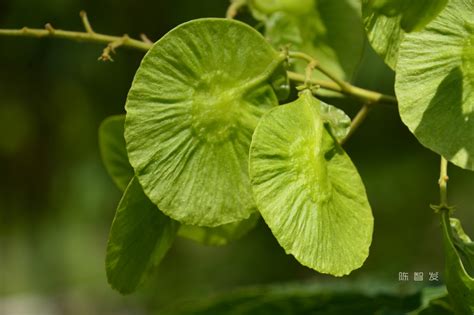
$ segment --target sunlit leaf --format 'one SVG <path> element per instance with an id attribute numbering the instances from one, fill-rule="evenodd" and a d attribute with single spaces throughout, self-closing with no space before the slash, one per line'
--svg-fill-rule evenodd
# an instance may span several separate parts
<path id="1" fill-rule="evenodd" d="M 471 315 L 474 311 L 474 277 L 468 273 L 461 257 L 463 255 L 469 255 L 469 253 L 463 251 L 462 247 L 455 245 L 458 242 L 464 243 L 463 238 L 466 242 L 466 247 L 469 243 L 472 244 L 469 239 L 467 240 L 463 237 L 467 236 L 458 233 L 463 229 L 452 228 L 448 212 L 446 210 L 441 213 L 442 218 L 443 238 L 446 259 L 445 276 L 446 285 L 456 314 L 461 315 Z M 474 259 L 472 256 L 470 260 Z"/>
<path id="2" fill-rule="evenodd" d="M 271 85 L 277 76 L 286 76 L 282 67 L 284 56 L 276 52 L 257 31 L 240 22 L 222 19 L 201 19 L 188 22 L 177 27 L 156 42 L 144 58 L 130 89 L 126 105 L 125 137 L 130 161 L 145 192 L 156 205 L 167 215 L 185 224 L 205 226 L 216 226 L 248 218 L 256 209 L 252 195 L 248 175 L 248 151 L 253 131 L 260 117 L 269 109 L 279 104 Z"/>
<path id="3" fill-rule="evenodd" d="M 422 144 L 461 167 L 474 170 L 474 0 L 452 0 L 437 18 L 430 23 L 423 31 L 406 35 L 401 47 L 396 79 L 396 94 L 399 101 L 399 109 L 402 120 L 415 135 Z"/>
<path id="4" fill-rule="evenodd" d="M 99 142 L 104 162 L 108 170 L 110 175 L 118 185 L 123 192 L 127 186 L 126 184 L 123 188 L 121 184 L 127 180 L 129 183 L 133 176 L 133 169 L 128 160 L 125 141 L 123 136 L 125 116 L 113 116 L 108 118 L 102 123 L 99 134 Z M 242 237 L 255 227 L 259 217 L 258 213 L 254 213 L 247 219 L 218 226 L 214 228 L 186 225 L 179 225 L 178 235 L 206 245 L 218 246 L 227 244 Z M 149 220 L 159 219 L 159 216 L 150 216 Z M 338 109 L 327 110 L 331 113 Z"/>
<path id="5" fill-rule="evenodd" d="M 328 126 L 323 119 L 320 102 L 312 96 L 310 92 L 305 91 L 297 101 L 274 109 L 264 116 L 255 131 L 250 152 L 250 172 L 253 191 L 260 213 L 282 247 L 296 258 L 299 262 L 320 272 L 340 276 L 345 275 L 360 267 L 367 258 L 372 237 L 373 219 L 364 186 L 356 169 L 347 155 L 330 132 Z"/>
<path id="6" fill-rule="evenodd" d="M 232 241 L 240 239 L 242 237 L 255 227 L 258 221 L 259 217 L 258 213 L 254 213 L 247 219 L 214 227 L 204 227 L 188 225 L 181 225 L 177 235 L 187 238 L 206 245 L 218 246 L 225 245 Z"/>
<path id="7" fill-rule="evenodd" d="M 407 0 L 362 0 L 362 10 L 364 22 L 368 34 L 368 38 L 375 51 L 384 58 L 385 62 L 394 70 L 397 64 L 399 47 L 404 37 L 405 33 L 420 30 L 427 24 L 437 16 L 446 5 L 449 0 L 423 0 L 419 1 Z"/>
<path id="8" fill-rule="evenodd" d="M 99 129 L 99 146 L 103 162 L 108 173 L 120 190 L 124 191 L 127 186 L 134 175 L 134 172 L 128 160 L 125 143 L 124 134 L 124 129 L 125 115 L 119 115 L 106 118 L 102 123 Z"/>
<path id="9" fill-rule="evenodd" d="M 320 112 L 322 120 L 326 123 L 331 133 L 339 142 L 346 137 L 350 130 L 351 123 L 351 119 L 340 109 L 334 106 L 325 103 L 321 101 L 320 104 Z"/>
<path id="10" fill-rule="evenodd" d="M 254 0 L 249 2 L 253 13 L 256 18 L 264 21 L 266 38 L 277 48 L 289 46 L 291 50 L 302 51 L 314 57 L 327 68 L 341 78 L 350 80 L 361 58 L 364 42 L 364 34 L 360 11 L 360 3 L 356 0 L 318 0 Z M 304 71 L 306 64 L 301 61 L 294 61 L 296 71 Z M 314 71 L 314 77 L 318 79 L 328 79 L 324 75 Z"/>
<path id="11" fill-rule="evenodd" d="M 157 208 L 144 194 L 138 181 L 134 177 L 127 188 L 119 204 L 111 229 L 107 246 L 106 267 L 108 282 L 113 288 L 124 294 L 133 292 L 137 287 L 158 265 L 170 247 L 175 237 L 179 224 L 161 213 Z"/>

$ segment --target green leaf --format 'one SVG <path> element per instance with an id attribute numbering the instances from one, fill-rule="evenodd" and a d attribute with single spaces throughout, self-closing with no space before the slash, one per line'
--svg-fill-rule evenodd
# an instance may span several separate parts
<path id="1" fill-rule="evenodd" d="M 242 237 L 255 227 L 258 221 L 259 217 L 258 213 L 254 213 L 247 219 L 211 228 L 209 227 L 203 227 L 188 225 L 181 225 L 177 235 L 187 238 L 206 245 L 217 246 L 225 245 L 232 241 L 240 239 Z"/>
<path id="2" fill-rule="evenodd" d="M 240 315 L 244 314 L 259 315 L 315 315 L 382 314 L 402 315 L 418 306 L 420 302 L 420 297 L 419 293 L 403 294 L 396 292 L 366 292 L 359 287 L 346 283 L 337 287 L 327 285 L 303 284 L 291 284 L 247 287 L 232 291 L 219 294 L 211 298 L 187 301 L 183 303 L 177 303 L 176 307 L 159 313 L 169 315 Z"/>
<path id="3" fill-rule="evenodd" d="M 446 5 L 449 0 L 423 0 L 419 1 L 407 0 L 362 0 L 362 11 L 364 23 L 367 31 L 369 41 L 376 52 L 383 57 L 385 61 L 392 69 L 396 69 L 400 45 L 403 40 L 405 33 L 420 30 L 438 15 Z"/>
<path id="4" fill-rule="evenodd" d="M 289 46 L 291 50 L 302 51 L 314 57 L 327 68 L 341 78 L 350 80 L 356 69 L 362 55 L 364 43 L 364 33 L 360 10 L 360 3 L 356 0 L 322 0 L 318 1 L 312 0 L 254 0 L 249 3 L 251 9 L 256 18 L 264 21 L 266 38 L 277 48 Z M 304 72 L 306 62 L 295 60 L 295 71 Z M 328 78 L 315 70 L 313 78 L 326 80 Z"/>
<path id="5" fill-rule="evenodd" d="M 123 189 L 121 184 L 128 179 L 128 183 L 133 177 L 133 169 L 128 160 L 125 141 L 123 136 L 125 117 L 123 114 L 118 116 L 113 116 L 108 118 L 102 123 L 99 134 L 99 142 L 101 149 L 104 162 L 111 176 L 123 192 L 128 185 L 124 185 Z M 244 220 L 226 224 L 213 228 L 188 225 L 180 225 L 178 235 L 206 245 L 218 246 L 227 244 L 232 241 L 240 238 L 254 228 L 259 218 L 258 213 L 253 213 L 249 218 Z M 329 109 L 329 113 L 334 113 L 336 109 Z"/>
<path id="6" fill-rule="evenodd" d="M 450 220 L 448 210 L 443 210 L 441 213 L 441 217 L 443 232 L 443 240 L 446 258 L 445 275 L 446 286 L 450 295 L 452 301 L 452 305 L 457 315 L 471 315 L 474 311 L 474 278 L 469 274 L 464 265 L 461 255 L 470 255 L 466 252 L 463 252 L 462 247 L 456 245 L 460 240 L 463 244 L 465 239 L 463 234 L 458 234 L 463 229 L 453 228 Z M 471 244 L 470 239 L 465 242 L 466 245 Z M 470 258 L 472 262 L 473 257 Z"/>
<path id="7" fill-rule="evenodd" d="M 451 304 L 450 298 L 447 291 L 445 286 L 439 286 L 435 287 L 426 287 L 422 289 L 421 294 L 421 304 L 419 308 L 407 314 L 408 315 L 453 315 L 453 310 Z"/>
<path id="8" fill-rule="evenodd" d="M 399 103 L 399 109 L 402 120 L 423 145 L 443 156 L 455 164 L 463 168 L 474 170 L 474 13 L 474 0 L 452 0 L 438 17 L 429 24 L 423 31 L 406 35 L 401 47 L 396 79 L 396 93 Z"/>
<path id="9" fill-rule="evenodd" d="M 253 10 L 264 15 L 268 15 L 279 11 L 283 11 L 288 12 L 292 14 L 299 15 L 303 15 L 314 8 L 315 4 L 314 0 L 249 0 L 249 4 L 252 10 Z"/>
<path id="10" fill-rule="evenodd" d="M 322 119 L 326 124 L 330 132 L 339 142 L 345 138 L 350 131 L 351 121 L 350 117 L 345 114 L 345 112 L 338 108 L 320 101 L 320 114 Z"/>
<path id="11" fill-rule="evenodd" d="M 454 232 L 453 235 L 454 237 L 453 242 L 462 260 L 464 266 L 468 274 L 474 275 L 474 243 L 470 238 L 464 231 L 461 225 L 460 219 L 452 218 L 451 217 L 450 222 L 451 226 Z"/>
<path id="12" fill-rule="evenodd" d="M 257 31 L 241 22 L 223 19 L 199 19 L 182 24 L 165 35 L 148 51 L 137 72 L 127 98 L 125 132 L 129 159 L 146 194 L 165 214 L 185 224 L 205 226 L 216 226 L 245 219 L 257 210 L 252 196 L 248 174 L 248 152 L 253 131 L 260 117 L 268 110 L 279 103 L 272 88 L 272 80 L 287 74 L 282 71 L 283 55 L 276 52 Z"/>
<path id="13" fill-rule="evenodd" d="M 250 173 L 253 191 L 260 213 L 282 247 L 301 263 L 320 272 L 340 276 L 345 275 L 362 265 L 368 255 L 373 229 L 373 219 L 364 186 L 356 169 L 350 159 L 331 134 L 322 116 L 320 103 L 308 91 L 304 91 L 298 100 L 272 110 L 264 116 L 255 131 L 250 149 Z"/>
<path id="14" fill-rule="evenodd" d="M 407 314 L 410 315 L 454 315 L 453 308 L 451 305 L 451 300 L 448 294 L 431 300 L 428 305 L 414 312 Z"/>
<path id="15" fill-rule="evenodd" d="M 108 173 L 114 182 L 120 190 L 124 191 L 135 174 L 128 160 L 125 143 L 124 134 L 124 127 L 125 115 L 117 115 L 106 118 L 101 124 L 99 130 L 99 148 L 103 162 Z"/>
<path id="16" fill-rule="evenodd" d="M 124 295 L 133 292 L 142 281 L 146 280 L 147 276 L 156 268 L 172 244 L 179 224 L 161 213 L 154 204 L 150 202 L 143 192 L 141 187 L 137 180 L 133 177 L 121 200 L 111 227 L 107 248 L 106 263 L 107 278 L 110 285 Z"/>

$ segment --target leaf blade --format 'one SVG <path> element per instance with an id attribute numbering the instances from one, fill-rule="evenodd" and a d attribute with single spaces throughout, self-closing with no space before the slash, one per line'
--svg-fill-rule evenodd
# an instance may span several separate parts
<path id="1" fill-rule="evenodd" d="M 325 127 L 320 111 L 320 105 L 307 90 L 297 101 L 272 110 L 262 118 L 253 136 L 250 154 L 250 172 L 253 191 L 260 213 L 282 247 L 302 264 L 321 272 L 339 276 L 344 275 L 361 266 L 368 254 L 373 228 L 373 219 L 362 182 L 353 164 Z"/>
<path id="2" fill-rule="evenodd" d="M 406 35 L 400 49 L 399 65 L 397 69 L 395 89 L 399 105 L 400 115 L 404 123 L 416 137 L 421 144 L 439 154 L 458 166 L 470 170 L 474 170 L 474 40 L 474 15 L 470 14 L 474 11 L 474 1 L 453 0 L 449 2 L 444 11 L 422 31 Z M 416 87 L 416 93 L 412 92 Z"/>
<path id="3" fill-rule="evenodd" d="M 124 191 L 133 177 L 134 173 L 133 169 L 129 162 L 125 145 L 124 130 L 125 115 L 117 115 L 106 118 L 101 124 L 99 128 L 99 147 L 103 163 L 109 175 L 120 190 Z"/>
<path id="4" fill-rule="evenodd" d="M 446 261 L 445 268 L 446 287 L 447 287 L 452 304 L 456 314 L 463 315 L 470 315 L 474 310 L 474 278 L 468 274 L 458 251 L 455 246 L 455 234 L 460 240 L 459 229 L 453 229 L 447 209 L 441 212 L 441 221 L 443 232 L 443 241 L 445 252 Z M 465 251 L 463 254 L 467 254 Z"/>
<path id="5" fill-rule="evenodd" d="M 332 1 L 296 0 L 290 1 L 280 0 L 276 1 L 262 0 L 256 0 L 249 3 L 250 8 L 255 18 L 262 21 L 265 25 L 265 37 L 278 49 L 290 46 L 292 50 L 302 51 L 312 56 L 332 72 L 342 79 L 350 81 L 361 59 L 364 46 L 364 33 L 360 9 L 359 1 L 347 0 Z M 295 71 L 303 73 L 306 66 L 305 62 L 294 60 L 293 65 Z M 315 79 L 328 79 L 325 75 L 316 71 L 312 74 Z M 351 46 L 350 50 L 346 49 Z"/>
<path id="6" fill-rule="evenodd" d="M 127 180 L 129 184 L 133 176 L 133 169 L 128 160 L 125 140 L 123 136 L 125 118 L 124 114 L 107 118 L 101 125 L 99 133 L 99 141 L 105 166 L 119 188 L 124 192 L 128 184 L 123 187 L 121 184 Z M 248 218 L 244 220 L 226 224 L 213 228 L 188 225 L 180 225 L 178 232 L 178 236 L 186 238 L 205 245 L 216 246 L 223 246 L 242 237 L 255 227 L 259 219 L 259 215 L 255 213 Z M 110 145 L 113 150 L 109 150 Z"/>
<path id="7" fill-rule="evenodd" d="M 374 49 L 394 71 L 398 63 L 399 48 L 403 40 L 406 33 L 420 30 L 436 17 L 443 9 L 447 5 L 448 0 L 422 1 L 398 0 L 362 0 L 362 10 L 363 18 L 369 41 Z"/>
<path id="8" fill-rule="evenodd" d="M 146 278 L 149 273 L 158 266 L 174 240 L 178 227 L 178 223 L 163 215 L 148 199 L 144 194 L 138 182 L 134 177 L 126 189 L 117 209 L 117 212 L 111 227 L 106 256 L 106 268 L 108 283 L 115 289 L 123 294 L 132 293 Z"/>
<path id="9" fill-rule="evenodd" d="M 245 235 L 256 226 L 260 216 L 255 212 L 247 219 L 210 228 L 211 227 L 204 227 L 188 225 L 181 225 L 178 234 L 181 237 L 187 238 L 202 244 L 212 246 L 221 246 L 229 244 L 231 242 L 239 239 Z"/>
<path id="10" fill-rule="evenodd" d="M 274 71 L 280 69 L 282 58 L 256 31 L 243 23 L 221 19 L 201 19 L 185 23 L 172 30 L 155 44 L 145 57 L 136 75 L 127 99 L 126 111 L 125 135 L 129 157 L 138 178 L 148 196 L 162 211 L 174 219 L 186 224 L 212 227 L 245 219 L 256 211 L 248 178 L 248 150 L 253 130 L 262 114 L 279 103 L 271 86 L 270 78 L 274 78 Z M 238 45 L 243 40 L 247 45 Z"/>

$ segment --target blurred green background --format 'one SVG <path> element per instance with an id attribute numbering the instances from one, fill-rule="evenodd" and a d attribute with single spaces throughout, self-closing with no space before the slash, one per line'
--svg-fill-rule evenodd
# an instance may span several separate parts
<path id="1" fill-rule="evenodd" d="M 337 287 L 356 282 L 368 286 L 380 286 L 403 291 L 405 286 L 398 281 L 398 272 L 437 271 L 442 275 L 443 259 L 438 219 L 428 205 L 438 202 L 438 156 L 421 146 L 400 121 L 396 108 L 384 106 L 375 109 L 346 147 L 358 168 L 366 185 L 375 218 L 375 233 L 370 255 L 365 265 L 344 279 L 323 276 L 300 265 L 279 246 L 263 222 L 247 236 L 227 247 L 217 248 L 202 246 L 181 238 L 176 242 L 159 269 L 155 279 L 131 296 L 121 296 L 108 286 L 105 275 L 104 258 L 108 232 L 120 194 L 101 165 L 97 140 L 97 127 L 106 116 L 122 113 L 127 93 L 143 53 L 120 48 L 113 63 L 97 62 L 103 46 L 55 39 L 0 38 L 0 244 L 0 314 L 15 314 L 151 314 L 164 307 L 190 299 L 202 299 L 217 293 L 250 285 L 292 283 L 329 283 Z M 142 32 L 155 40 L 180 23 L 197 17 L 223 17 L 228 3 L 224 0 L 97 1 L 61 0 L 1 0 L 0 5 L 0 28 L 41 27 L 47 22 L 58 28 L 76 30 L 82 29 L 78 14 L 81 9 L 87 10 L 95 31 L 119 35 L 125 33 L 135 37 Z M 474 236 L 474 174 L 452 166 L 450 170 L 449 196 L 468 233 Z M 368 46 L 354 82 L 360 86 L 392 94 L 394 75 Z M 340 105 L 353 116 L 360 105 L 349 101 Z"/>

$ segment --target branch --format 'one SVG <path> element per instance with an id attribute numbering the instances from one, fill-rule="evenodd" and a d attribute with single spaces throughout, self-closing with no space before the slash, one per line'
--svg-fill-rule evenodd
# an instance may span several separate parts
<path id="1" fill-rule="evenodd" d="M 361 100 L 365 103 L 369 103 L 373 104 L 378 103 L 397 104 L 397 101 L 395 97 L 357 87 L 345 81 L 340 79 L 334 74 L 319 63 L 317 60 L 306 54 L 301 52 L 288 52 L 288 57 L 301 59 L 313 65 L 315 69 L 326 75 L 326 76 L 333 81 L 328 81 L 312 79 L 308 80 L 305 76 L 298 73 L 289 71 L 288 75 L 291 80 L 304 83 L 310 83 L 318 86 L 324 89 L 330 90 L 355 97 Z"/>
<path id="2" fill-rule="evenodd" d="M 355 97 L 365 102 L 391 104 L 396 106 L 397 102 L 395 97 L 377 92 L 360 88 L 349 84 L 351 88 L 350 92 L 342 90 L 340 86 L 334 82 L 314 79 L 310 79 L 309 83 L 319 86 L 320 88 L 337 92 L 347 95 Z M 291 80 L 303 83 L 305 82 L 305 75 L 290 71 L 287 72 L 290 81 Z"/>
<path id="3" fill-rule="evenodd" d="M 312 67 L 318 70 L 325 75 L 339 86 L 342 92 L 349 93 L 350 89 L 350 88 L 349 84 L 342 80 L 341 80 L 335 75 L 330 71 L 323 66 L 320 65 L 320 63 L 309 55 L 305 53 L 301 52 L 288 52 L 288 56 L 292 58 L 300 59 L 305 61 L 309 64 L 314 66 Z"/>
<path id="4" fill-rule="evenodd" d="M 37 29 L 24 27 L 21 29 L 0 29 L 0 36 L 6 36 L 29 37 L 38 38 L 49 37 L 62 38 L 72 40 L 108 44 L 99 60 L 111 60 L 110 53 L 114 51 L 114 49 L 120 46 L 128 47 L 144 51 L 148 51 L 153 46 L 151 42 L 143 40 L 132 39 L 128 35 L 120 36 L 114 36 L 102 34 L 94 32 L 92 28 L 85 12 L 81 11 L 80 15 L 86 32 L 69 31 L 53 28 L 49 23 L 45 25 L 45 29 Z M 105 52 L 108 57 L 103 58 Z"/>
<path id="5" fill-rule="evenodd" d="M 371 103 L 368 103 L 363 106 L 352 120 L 349 132 L 346 136 L 340 143 L 342 145 L 347 142 L 364 121 L 368 115 L 372 108 Z"/>
<path id="6" fill-rule="evenodd" d="M 123 37 L 115 41 L 108 44 L 106 48 L 105 47 L 102 53 L 102 54 L 98 59 L 98 60 L 105 61 L 114 61 L 111 56 L 112 53 L 115 53 L 115 49 L 119 47 L 124 45 L 130 38 L 126 33 Z"/>
<path id="7" fill-rule="evenodd" d="M 49 23 L 45 25 L 45 29 L 35 29 L 25 27 L 21 29 L 0 29 L 0 36 L 34 37 L 35 38 L 50 37 L 61 38 L 80 41 L 100 43 L 107 45 L 99 59 L 102 60 L 112 60 L 110 55 L 119 47 L 128 47 L 147 52 L 151 48 L 153 44 L 145 35 L 141 35 L 141 40 L 131 38 L 127 35 L 119 36 L 113 36 L 104 34 L 96 33 L 92 27 L 85 12 L 81 11 L 80 16 L 86 32 L 71 31 L 58 29 L 53 28 Z M 288 56 L 301 59 L 308 61 L 311 66 L 328 76 L 332 81 L 309 79 L 305 75 L 289 71 L 287 73 L 290 80 L 308 84 L 316 85 L 323 89 L 330 90 L 358 98 L 365 103 L 375 104 L 377 103 L 398 104 L 395 97 L 364 89 L 354 86 L 338 78 L 318 63 L 315 59 L 308 55 L 302 53 L 290 52 Z M 245 2 L 244 0 L 233 0 L 229 9 L 231 13 Z"/>
<path id="8" fill-rule="evenodd" d="M 31 37 L 41 38 L 44 37 L 54 37 L 67 39 L 81 41 L 101 43 L 108 44 L 123 39 L 119 36 L 114 36 L 97 33 L 90 34 L 92 33 L 69 31 L 55 29 L 53 33 L 46 29 L 32 29 L 25 27 L 21 29 L 0 29 L 0 36 L 8 36 Z M 123 46 L 129 47 L 144 51 L 148 51 L 152 45 L 148 43 L 138 40 L 130 38 L 123 42 Z"/>

